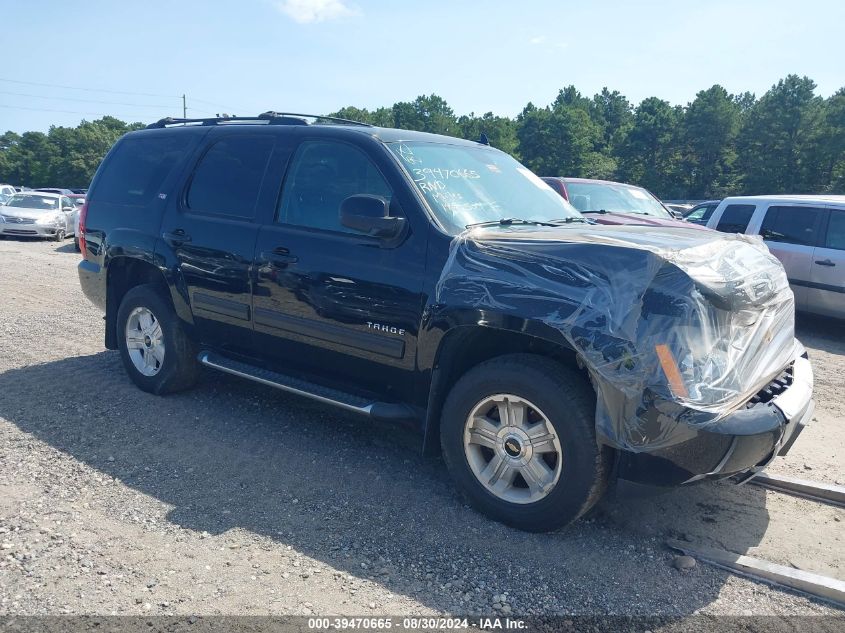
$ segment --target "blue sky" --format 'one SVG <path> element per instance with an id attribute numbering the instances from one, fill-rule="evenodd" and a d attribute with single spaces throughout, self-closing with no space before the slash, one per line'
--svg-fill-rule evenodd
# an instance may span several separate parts
<path id="1" fill-rule="evenodd" d="M 553 100 L 559 89 L 571 83 L 588 96 L 606 87 L 619 90 L 635 103 L 651 95 L 686 105 L 698 91 L 718 82 L 732 92 L 749 90 L 759 95 L 790 72 L 812 77 L 824 97 L 845 86 L 845 38 L 841 35 L 845 6 L 841 0 L 655 1 L 493 0 L 483 1 L 291 0 L 122 1 L 0 0 L 2 19 L 0 79 L 81 88 L 85 90 L 0 81 L 0 131 L 47 130 L 51 124 L 70 125 L 108 113 L 127 120 L 152 121 L 166 115 L 181 115 L 181 93 L 186 93 L 190 115 L 202 116 L 224 111 L 245 116 L 270 109 L 324 113 L 348 104 L 373 108 L 433 92 L 445 98 L 458 114 L 471 112 L 516 115 L 529 100 L 541 106 Z"/>

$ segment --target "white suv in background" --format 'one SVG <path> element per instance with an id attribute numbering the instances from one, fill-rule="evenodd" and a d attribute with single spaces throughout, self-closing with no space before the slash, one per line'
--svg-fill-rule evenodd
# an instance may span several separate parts
<path id="1" fill-rule="evenodd" d="M 768 196 L 725 197 L 709 218 L 706 225 L 719 231 L 761 235 L 770 250 L 783 264 L 795 295 L 797 310 L 845 319 L 845 196 L 774 195 Z"/>

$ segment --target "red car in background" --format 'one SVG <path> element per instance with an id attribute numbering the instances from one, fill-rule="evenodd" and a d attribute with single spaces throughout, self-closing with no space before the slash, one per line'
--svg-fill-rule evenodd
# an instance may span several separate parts
<path id="1" fill-rule="evenodd" d="M 679 227 L 701 230 L 705 227 L 675 218 L 654 195 L 644 188 L 618 182 L 580 178 L 542 177 L 544 181 L 585 216 L 601 224 L 616 225 L 641 225 Z"/>

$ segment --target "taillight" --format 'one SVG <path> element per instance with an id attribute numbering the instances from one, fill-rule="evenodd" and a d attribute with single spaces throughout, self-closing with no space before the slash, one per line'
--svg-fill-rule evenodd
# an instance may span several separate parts
<path id="1" fill-rule="evenodd" d="M 79 235 L 78 237 L 81 254 L 83 259 L 87 258 L 87 247 L 85 237 L 85 225 L 88 207 L 88 202 L 86 201 L 82 206 L 79 216 Z"/>

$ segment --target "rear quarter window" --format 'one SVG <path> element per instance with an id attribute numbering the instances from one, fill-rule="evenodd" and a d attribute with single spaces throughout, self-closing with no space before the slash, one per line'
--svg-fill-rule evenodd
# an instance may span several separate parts
<path id="1" fill-rule="evenodd" d="M 147 205 L 160 190 L 162 183 L 172 170 L 185 156 L 191 139 L 187 135 L 170 134 L 166 135 L 128 137 L 120 141 L 109 157 L 97 179 L 96 190 L 92 192 L 92 198 L 97 201 L 123 205 Z"/>
<path id="2" fill-rule="evenodd" d="M 732 204 L 726 206 L 716 227 L 716 230 L 728 233 L 744 233 L 756 208 L 754 204 Z"/>

